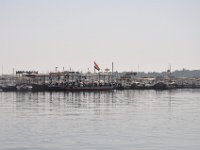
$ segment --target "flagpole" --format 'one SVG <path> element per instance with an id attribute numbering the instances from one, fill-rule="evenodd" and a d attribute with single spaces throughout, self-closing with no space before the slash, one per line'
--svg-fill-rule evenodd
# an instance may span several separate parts
<path id="1" fill-rule="evenodd" d="M 100 70 L 99 72 L 99 85 L 100 83 Z"/>

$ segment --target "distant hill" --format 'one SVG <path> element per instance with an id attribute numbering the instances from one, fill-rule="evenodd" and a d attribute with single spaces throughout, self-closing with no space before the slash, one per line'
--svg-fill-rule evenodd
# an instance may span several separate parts
<path id="1" fill-rule="evenodd" d="M 178 70 L 171 72 L 171 76 L 178 77 L 200 77 L 200 70 L 193 70 L 181 69 L 183 70 Z M 143 72 L 139 72 L 138 71 L 137 76 L 146 77 L 144 76 L 148 77 L 152 77 L 165 76 L 169 75 L 169 73 L 167 72 L 160 72 L 162 73 L 158 72 L 149 72 L 147 73 Z M 128 72 L 125 72 L 122 74 L 126 73 Z"/>
<path id="2" fill-rule="evenodd" d="M 181 71 L 177 70 L 173 72 L 172 73 L 173 76 L 178 77 L 200 77 L 200 70 L 190 70 L 182 69 L 184 70 L 179 70 Z"/>

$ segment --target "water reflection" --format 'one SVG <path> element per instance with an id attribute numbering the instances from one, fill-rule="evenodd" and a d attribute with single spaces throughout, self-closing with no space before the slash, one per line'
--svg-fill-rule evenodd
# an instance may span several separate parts
<path id="1" fill-rule="evenodd" d="M 29 108 L 35 108 L 42 109 L 50 107 L 51 109 L 56 108 L 68 109 L 71 108 L 83 108 L 87 109 L 94 108 L 102 106 L 119 106 L 131 105 L 135 106 L 140 104 L 147 105 L 159 105 L 159 107 L 166 107 L 166 103 L 170 111 L 173 106 L 180 104 L 178 103 L 184 98 L 182 94 L 184 91 L 184 95 L 200 92 L 196 89 L 194 90 L 166 90 L 162 91 L 148 90 L 134 90 L 136 91 L 130 90 L 121 91 L 105 92 L 38 92 L 32 93 L 32 92 L 0 93 L 5 99 L 9 99 L 9 101 L 12 96 L 13 101 L 16 105 L 16 109 Z"/>
<path id="2" fill-rule="evenodd" d="M 187 149 L 191 147 L 199 149 L 200 145 L 198 141 L 200 138 L 199 134 L 200 128 L 199 126 L 200 122 L 200 89 L 186 90 L 166 90 L 162 91 L 148 90 L 131 90 L 107 92 L 39 92 L 34 93 L 30 92 L 21 93 L 21 92 L 8 93 L 4 92 L 0 93 L 0 144 L 2 149 L 35 149 L 124 149 L 133 149 L 133 147 L 137 149 Z"/>
<path id="3" fill-rule="evenodd" d="M 21 93 L 16 93 L 15 98 L 16 109 L 18 112 L 22 112 L 26 111 L 34 113 L 38 112 L 42 113 L 51 114 L 63 115 L 61 114 L 66 113 L 72 111 L 77 112 L 81 110 L 92 110 L 97 112 L 102 109 L 100 108 L 110 107 L 110 105 L 114 105 L 115 103 L 115 97 L 116 93 L 114 92 L 41 92 L 33 93 L 23 92 L 25 93 L 19 92 Z"/>

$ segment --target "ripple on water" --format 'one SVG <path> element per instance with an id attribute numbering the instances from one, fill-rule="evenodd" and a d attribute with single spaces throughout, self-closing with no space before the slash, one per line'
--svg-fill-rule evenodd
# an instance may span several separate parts
<path id="1" fill-rule="evenodd" d="M 199 141 L 200 137 L 199 133 L 200 131 L 200 89 L 185 89 L 183 90 L 166 90 L 162 91 L 148 90 L 131 90 L 108 92 L 35 92 L 37 93 L 3 92 L 0 93 L 0 141 L 1 149 L 39 149 L 43 150 L 48 149 L 132 149 L 150 149 L 154 150 L 159 149 L 179 149 L 183 150 L 190 149 L 199 149 L 200 145 Z"/>

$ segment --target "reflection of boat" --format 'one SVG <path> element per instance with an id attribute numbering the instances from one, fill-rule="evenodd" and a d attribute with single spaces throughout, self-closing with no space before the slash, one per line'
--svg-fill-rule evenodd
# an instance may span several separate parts
<path id="1" fill-rule="evenodd" d="M 31 91 L 33 87 L 31 85 L 23 84 L 21 85 L 17 85 L 16 89 L 17 87 L 17 91 Z"/>

